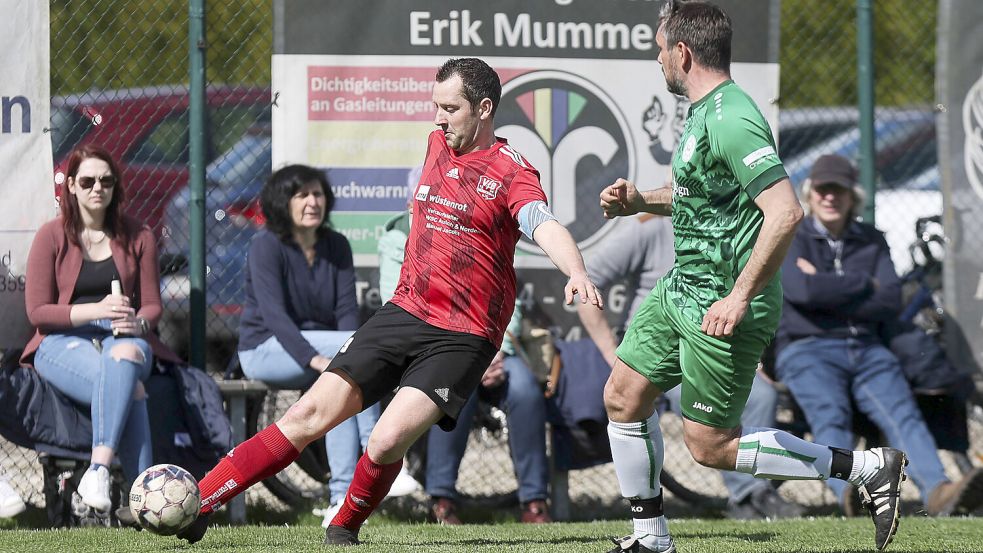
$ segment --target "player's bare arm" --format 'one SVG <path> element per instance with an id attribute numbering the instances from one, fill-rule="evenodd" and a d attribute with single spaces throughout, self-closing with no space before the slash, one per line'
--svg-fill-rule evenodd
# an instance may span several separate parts
<path id="1" fill-rule="evenodd" d="M 617 342 L 609 324 L 603 312 L 592 308 L 584 303 L 577 306 L 580 321 L 590 337 L 602 354 L 605 360 L 609 365 L 613 366 L 617 358 L 616 354 Z"/>
<path id="2" fill-rule="evenodd" d="M 537 226 L 533 234 L 533 238 L 549 257 L 559 270 L 570 278 L 564 289 L 565 297 L 565 302 L 568 306 L 573 303 L 574 294 L 578 294 L 582 303 L 590 303 L 600 309 L 604 308 L 600 293 L 588 276 L 582 256 L 575 242 L 566 228 L 555 220 L 549 220 Z"/>
<path id="3" fill-rule="evenodd" d="M 633 183 L 624 179 L 618 179 L 615 183 L 605 188 L 600 195 L 600 204 L 605 218 L 610 219 L 620 216 L 626 216 L 644 212 L 661 215 L 671 215 L 672 191 L 670 186 L 640 192 Z"/>
<path id="4" fill-rule="evenodd" d="M 716 337 L 731 336 L 745 315 L 751 299 L 760 292 L 781 266 L 803 212 L 789 180 L 784 178 L 769 186 L 755 198 L 756 205 L 761 209 L 764 220 L 748 262 L 738 277 L 730 294 L 711 305 L 703 320 L 702 329 L 706 334 Z"/>

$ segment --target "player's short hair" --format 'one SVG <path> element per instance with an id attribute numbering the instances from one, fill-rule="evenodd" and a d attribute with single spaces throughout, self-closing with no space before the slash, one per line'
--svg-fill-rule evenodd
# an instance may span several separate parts
<path id="1" fill-rule="evenodd" d="M 731 18 L 716 5 L 707 2 L 699 1 L 669 0 L 661 8 L 659 14 L 659 23 L 665 36 L 667 48 L 681 41 L 691 49 L 697 62 L 705 67 L 723 72 L 729 72 L 731 57 L 731 46 L 733 32 Z"/>
<path id="2" fill-rule="evenodd" d="M 463 83 L 463 95 L 474 111 L 476 109 L 484 98 L 490 99 L 493 103 L 491 114 L 494 118 L 501 96 L 501 82 L 497 73 L 486 63 L 482 60 L 477 58 L 451 58 L 441 65 L 436 74 L 436 82 L 443 82 L 449 79 L 455 74 L 460 76 Z"/>
<path id="3" fill-rule="evenodd" d="M 296 164 L 286 166 L 274 172 L 267 180 L 261 192 L 260 200 L 266 228 L 285 242 L 293 241 L 293 222 L 290 212 L 289 203 L 294 194 L 304 186 L 312 182 L 319 183 L 325 196 L 324 221 L 318 230 L 319 235 L 330 228 L 330 213 L 334 207 L 335 199 L 327 178 L 324 172 L 306 165 Z"/>

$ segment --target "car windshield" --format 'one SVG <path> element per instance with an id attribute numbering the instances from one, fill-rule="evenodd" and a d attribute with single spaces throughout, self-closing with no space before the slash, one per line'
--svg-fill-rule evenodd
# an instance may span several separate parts
<path id="1" fill-rule="evenodd" d="M 780 129 L 778 145 L 780 158 L 784 160 L 793 158 L 816 143 L 824 141 L 856 126 L 855 123 L 849 122 L 832 123 L 825 123 L 803 124 L 803 125 Z"/>
<path id="2" fill-rule="evenodd" d="M 62 107 L 60 108 L 52 108 L 50 119 L 51 123 L 50 127 L 53 155 L 55 160 L 63 159 L 75 146 L 79 144 L 92 127 L 88 119 L 81 113 L 71 108 Z"/>
<path id="3" fill-rule="evenodd" d="M 207 180 L 214 185 L 224 186 L 245 181 L 260 176 L 264 177 L 269 174 L 272 163 L 272 138 L 268 135 L 256 134 L 245 136 L 226 152 L 220 156 L 208 166 L 206 170 Z"/>
<path id="4" fill-rule="evenodd" d="M 937 141 L 933 114 L 929 112 L 899 111 L 883 113 L 875 121 L 876 166 L 878 187 L 888 189 L 906 185 L 915 177 L 923 174 L 937 164 Z M 814 145 L 795 156 L 784 159 L 786 169 L 792 181 L 798 184 L 804 181 L 812 165 L 820 155 L 831 153 L 841 155 L 856 162 L 859 156 L 860 132 L 855 125 L 849 129 Z M 931 184 L 922 186 L 926 189 L 932 189 Z"/>
<path id="5" fill-rule="evenodd" d="M 895 140 L 888 140 L 886 145 L 878 148 L 877 161 L 877 169 L 885 188 L 893 188 L 898 187 L 933 169 L 937 170 L 938 146 L 934 122 L 927 121 L 916 125 L 895 136 Z"/>

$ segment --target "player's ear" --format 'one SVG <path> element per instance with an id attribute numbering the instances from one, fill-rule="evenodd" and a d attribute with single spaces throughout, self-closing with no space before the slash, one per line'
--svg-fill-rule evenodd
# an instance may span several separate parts
<path id="1" fill-rule="evenodd" d="M 478 112 L 479 118 L 484 120 L 490 118 L 492 112 L 493 104 L 492 100 L 488 98 L 485 98 L 480 101 L 478 108 Z"/>
<path id="2" fill-rule="evenodd" d="M 682 42 L 678 42 L 676 47 L 680 58 L 680 68 L 687 72 L 690 70 L 694 59 L 693 53 L 689 46 Z"/>

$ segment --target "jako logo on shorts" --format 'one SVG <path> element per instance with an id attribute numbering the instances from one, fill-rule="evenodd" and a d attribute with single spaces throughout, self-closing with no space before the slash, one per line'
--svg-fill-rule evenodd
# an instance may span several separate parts
<path id="1" fill-rule="evenodd" d="M 703 411 L 707 413 L 712 413 L 713 407 L 702 403 L 697 401 L 693 403 L 692 408 L 697 409 Z"/>

